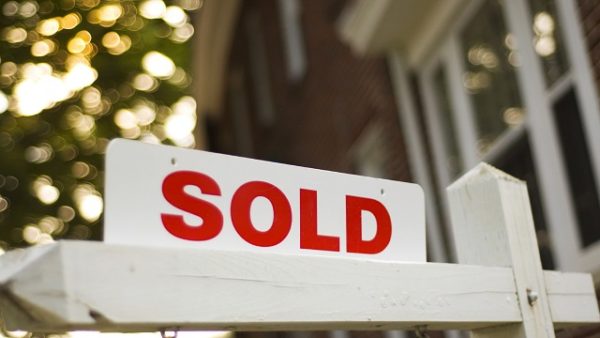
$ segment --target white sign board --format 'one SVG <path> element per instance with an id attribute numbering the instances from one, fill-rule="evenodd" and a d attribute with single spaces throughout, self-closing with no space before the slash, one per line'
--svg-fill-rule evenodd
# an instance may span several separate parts
<path id="1" fill-rule="evenodd" d="M 118 139 L 111 142 L 106 154 L 105 210 L 104 241 L 109 243 L 135 245 L 204 248 L 238 251 L 252 251 L 291 254 L 357 257 L 391 261 L 426 261 L 424 203 L 422 188 L 414 184 L 331 172 L 206 152 Z"/>

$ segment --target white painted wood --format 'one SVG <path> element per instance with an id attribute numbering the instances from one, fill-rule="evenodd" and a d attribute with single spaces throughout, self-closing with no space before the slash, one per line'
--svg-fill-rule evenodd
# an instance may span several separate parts
<path id="1" fill-rule="evenodd" d="M 453 228 L 457 242 L 458 260 L 461 264 L 476 264 L 480 265 L 512 267 L 519 305 L 523 318 L 523 322 L 491 333 L 486 331 L 481 333 L 474 331 L 474 337 L 554 337 L 554 330 L 534 227 L 526 184 L 490 166 L 482 163 L 470 171 L 448 188 L 452 217 Z M 538 298 L 532 305 L 528 301 L 528 289 L 538 294 Z"/>
<path id="2" fill-rule="evenodd" d="M 425 193 L 426 215 L 426 237 L 428 248 L 428 261 L 439 262 L 452 261 L 452 258 L 447 257 L 444 240 L 442 234 L 442 222 L 439 218 L 438 208 L 442 208 L 434 198 L 436 188 L 430 176 L 430 165 L 427 159 L 425 143 L 418 120 L 417 113 L 408 78 L 406 66 L 400 52 L 393 52 L 388 55 L 388 63 L 391 74 L 391 79 L 394 90 L 398 112 L 405 143 L 408 149 L 409 161 L 411 172 L 415 180 L 423 189 Z"/>
<path id="3" fill-rule="evenodd" d="M 472 328 L 519 322 L 521 317 L 511 268 L 428 263 L 398 263 L 326 257 L 292 256 L 271 254 L 113 245 L 95 242 L 64 241 L 0 256 L 0 298 L 3 303 L 2 311 L 9 327 L 40 331 L 58 331 L 79 329 L 113 331 L 155 331 L 162 328 L 248 330 L 345 329 L 409 329 L 426 324 L 429 329 Z M 565 275 L 577 282 L 577 289 L 567 287 L 562 274 L 546 274 L 558 294 L 548 294 L 553 304 L 582 304 L 581 312 L 568 313 L 558 308 L 553 319 L 559 325 L 599 321 L 594 291 L 588 275 Z"/>
<path id="4" fill-rule="evenodd" d="M 600 106 L 597 87 L 593 77 L 593 70 L 586 46 L 581 25 L 582 21 L 575 3 L 571 1 L 556 1 L 557 13 L 561 24 L 559 28 L 567 39 L 563 39 L 566 46 L 566 51 L 570 61 L 572 76 L 575 84 L 576 94 L 580 106 L 585 134 L 588 143 L 589 153 L 596 180 L 596 188 L 600 192 L 600 113 Z M 578 266 L 581 270 L 591 272 L 600 277 L 600 242 L 597 242 L 579 251 Z"/>
<path id="5" fill-rule="evenodd" d="M 588 146 L 591 163 L 594 170 L 597 191 L 600 191 L 600 105 L 596 83 L 593 77 L 593 69 L 589 55 L 589 50 L 586 45 L 583 32 L 582 25 L 583 21 L 576 6 L 576 1 L 556 1 L 557 15 L 560 22 L 559 30 L 561 29 L 566 52 L 568 56 L 572 74 L 576 89 L 575 93 L 579 103 L 583 125 Z M 593 270 L 600 270 L 600 255 L 594 255 L 597 259 Z"/>
<path id="6" fill-rule="evenodd" d="M 517 79 L 520 87 L 525 108 L 527 112 L 526 116 L 533 159 L 540 186 L 540 196 L 544 205 L 544 211 L 551 236 L 551 243 L 555 253 L 555 262 L 559 270 L 578 270 L 577 259 L 580 246 L 577 230 L 577 225 L 569 190 L 564 162 L 549 102 L 543 99 L 546 95 L 545 84 L 541 62 L 532 45 L 533 38 L 531 18 L 528 7 L 524 0 L 504 1 L 504 12 L 509 31 L 517 37 L 516 41 L 521 65 L 517 70 Z"/>
<path id="7" fill-rule="evenodd" d="M 228 250 L 254 251 L 306 255 L 352 256 L 366 258 L 426 262 L 424 194 L 417 184 L 340 173 L 162 145 L 152 145 L 130 140 L 117 139 L 110 142 L 106 154 L 104 241 L 116 244 L 164 246 Z M 302 241 L 311 237 L 300 216 L 309 212 L 303 205 L 301 195 L 303 189 L 315 191 L 315 239 L 317 234 L 334 238 L 336 247 L 302 246 Z M 346 229 L 352 221 L 346 214 L 348 210 L 358 210 L 363 208 L 365 216 L 359 220 L 365 236 Z M 217 220 L 204 224 L 201 217 L 206 217 L 201 203 L 212 204 Z M 355 196 L 374 204 L 380 209 L 361 206 L 353 207 L 347 202 L 348 196 Z M 180 234 L 187 231 L 202 232 L 205 226 L 216 230 L 202 239 Z M 212 191 L 200 180 L 191 177 L 190 172 L 213 179 L 217 187 Z M 258 190 L 247 189 L 239 195 L 248 182 L 260 181 L 266 194 Z M 273 242 L 264 244 L 250 241 L 248 233 L 255 234 L 253 238 L 276 238 Z M 379 241 L 372 251 L 360 251 L 373 239 L 378 237 Z M 244 218 L 238 215 L 245 213 L 249 215 L 247 231 L 240 231 Z M 183 220 L 182 224 L 165 222 L 166 217 Z M 240 196 L 248 196 L 249 202 L 240 202 Z M 380 237 L 385 224 L 390 231 Z M 277 197 L 281 202 L 274 206 Z"/>
<path id="8" fill-rule="evenodd" d="M 446 62 L 448 69 L 448 89 L 455 114 L 455 124 L 457 127 L 457 135 L 460 141 L 460 147 L 465 170 L 474 166 L 479 162 L 479 151 L 477 147 L 477 135 L 478 131 L 475 122 L 475 113 L 471 100 L 466 91 L 463 81 L 463 76 L 465 73 L 464 60 L 459 40 L 456 36 L 452 36 L 449 41 L 446 53 Z"/>

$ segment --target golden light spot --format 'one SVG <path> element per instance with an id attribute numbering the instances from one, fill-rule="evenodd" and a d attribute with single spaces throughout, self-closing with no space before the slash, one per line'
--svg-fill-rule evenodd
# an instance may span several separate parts
<path id="1" fill-rule="evenodd" d="M 95 55 L 96 51 L 96 47 L 95 45 L 90 43 L 91 44 L 86 44 L 86 46 L 82 52 L 82 54 L 89 57 Z"/>
<path id="2" fill-rule="evenodd" d="M 75 37 L 68 41 L 67 48 L 70 53 L 77 54 L 83 52 L 85 48 L 88 44 L 83 40 L 81 38 Z"/>
<path id="3" fill-rule="evenodd" d="M 51 234 L 61 231 L 64 226 L 63 221 L 55 217 L 50 216 L 46 216 L 41 219 L 38 224 L 38 228 L 44 233 L 47 234 Z"/>
<path id="4" fill-rule="evenodd" d="M 189 23 L 187 23 L 182 26 L 175 29 L 171 35 L 170 38 L 172 40 L 179 43 L 182 43 L 186 41 L 193 36 L 194 32 L 194 26 Z"/>
<path id="5" fill-rule="evenodd" d="M 52 185 L 52 180 L 47 176 L 44 175 L 37 178 L 32 184 L 32 189 L 35 196 L 43 203 L 48 205 L 54 203 L 59 198 L 60 194 L 59 189 Z"/>
<path id="6" fill-rule="evenodd" d="M 78 186 L 75 190 L 73 194 L 73 198 L 76 202 L 77 208 L 81 217 L 90 222 L 96 221 L 102 213 L 103 209 L 103 200 L 99 192 L 92 186 L 88 184 L 83 184 Z"/>
<path id="7" fill-rule="evenodd" d="M 66 205 L 62 205 L 58 210 L 57 214 L 59 218 L 65 222 L 69 222 L 73 220 L 75 216 L 75 212 L 73 208 L 69 206 Z"/>
<path id="8" fill-rule="evenodd" d="M 16 64 L 13 62 L 9 62 L 11 61 L 3 63 L 2 64 L 0 67 L 0 71 L 2 76 L 6 76 L 8 77 L 12 76 L 16 73 L 18 69 Z"/>
<path id="9" fill-rule="evenodd" d="M 163 20 L 171 26 L 174 27 L 181 27 L 187 22 L 188 18 L 186 14 L 181 7 L 177 6 L 170 6 L 167 7 L 163 17 Z"/>
<path id="10" fill-rule="evenodd" d="M 50 160 L 53 156 L 54 150 L 48 143 L 43 143 L 38 146 L 31 146 L 26 148 L 25 153 L 25 158 L 28 162 L 40 164 L 38 163 L 44 163 Z"/>
<path id="11" fill-rule="evenodd" d="M 139 6 L 140 15 L 148 19 L 157 19 L 162 18 L 166 11 L 166 7 L 165 3 L 161 0 L 150 0 L 142 2 Z"/>
<path id="12" fill-rule="evenodd" d="M 524 112 L 522 108 L 516 107 L 508 107 L 503 113 L 503 119 L 506 124 L 510 126 L 517 126 L 523 123 L 524 117 Z"/>
<path id="13" fill-rule="evenodd" d="M 39 22 L 36 28 L 37 32 L 45 36 L 51 36 L 57 33 L 61 28 L 61 26 L 59 20 L 55 18 L 50 19 L 44 20 Z"/>
<path id="14" fill-rule="evenodd" d="M 121 35 L 120 38 L 118 45 L 113 48 L 109 48 L 108 52 L 113 55 L 120 55 L 129 50 L 132 44 L 131 38 L 129 36 L 125 35 Z"/>
<path id="15" fill-rule="evenodd" d="M 190 11 L 196 10 L 202 7 L 204 1 L 202 0 L 181 0 L 177 3 L 184 9 Z"/>
<path id="16" fill-rule="evenodd" d="M 39 240 L 42 233 L 40 229 L 38 228 L 33 224 L 28 224 L 30 225 L 25 226 L 22 234 L 23 238 L 27 243 L 32 244 L 36 244 Z"/>
<path id="17" fill-rule="evenodd" d="M 88 14 L 87 19 L 88 21 L 93 24 L 98 24 L 102 21 L 100 19 L 98 10 L 93 10 Z"/>
<path id="18" fill-rule="evenodd" d="M 159 84 L 159 82 L 153 77 L 145 73 L 141 73 L 137 75 L 136 75 L 134 79 L 132 84 L 135 89 L 148 92 L 151 92 L 157 89 Z"/>
<path id="19" fill-rule="evenodd" d="M 100 4 L 100 0 L 82 0 L 78 1 L 79 5 L 84 7 L 85 8 L 90 9 L 95 7 L 99 5 Z"/>
<path id="20" fill-rule="evenodd" d="M 82 30 L 77 33 L 76 36 L 77 37 L 81 39 L 86 43 L 90 43 L 92 38 L 91 34 L 86 30 Z"/>
<path id="21" fill-rule="evenodd" d="M 31 48 L 31 54 L 34 56 L 38 57 L 42 57 L 54 52 L 56 49 L 56 45 L 53 41 L 48 39 L 44 39 L 33 44 Z"/>
<path id="22" fill-rule="evenodd" d="M 73 164 L 71 171 L 73 175 L 74 176 L 78 178 L 83 178 L 87 176 L 90 172 L 90 168 L 88 164 L 84 162 L 78 161 Z"/>
<path id="23" fill-rule="evenodd" d="M 7 96 L 1 90 L 0 92 L 0 114 L 5 112 L 8 109 L 9 105 L 9 101 Z"/>
<path id="24" fill-rule="evenodd" d="M 66 67 L 70 70 L 63 76 L 63 81 L 64 81 L 68 89 L 75 91 L 80 90 L 84 88 L 89 86 L 94 83 L 98 76 L 98 72 L 88 64 L 84 62 L 74 62 Z"/>
<path id="25" fill-rule="evenodd" d="M 120 132 L 121 136 L 125 138 L 132 139 L 136 139 L 140 137 L 141 133 L 141 129 L 137 126 L 134 127 L 129 129 L 121 129 Z"/>
<path id="26" fill-rule="evenodd" d="M 21 4 L 19 10 L 19 14 L 24 17 L 27 18 L 31 17 L 36 14 L 38 10 L 38 6 L 37 2 L 31 1 L 26 1 L 22 3 Z"/>
<path id="27" fill-rule="evenodd" d="M 549 56 L 555 53 L 556 49 L 556 42 L 552 35 L 545 35 L 536 39 L 534 46 L 535 50 L 540 56 L 545 57 Z"/>
<path id="28" fill-rule="evenodd" d="M 107 48 L 114 48 L 118 46 L 121 41 L 121 39 L 118 33 L 114 32 L 108 32 L 103 36 L 102 40 L 102 44 Z"/>
<path id="29" fill-rule="evenodd" d="M 6 16 L 13 16 L 17 14 L 18 12 L 19 6 L 17 2 L 15 1 L 9 1 L 5 3 L 3 7 L 3 14 Z"/>
<path id="30" fill-rule="evenodd" d="M 546 12 L 540 12 L 535 15 L 534 20 L 534 31 L 539 35 L 547 35 L 551 34 L 554 30 L 555 25 L 554 20 L 550 14 Z"/>
<path id="31" fill-rule="evenodd" d="M 189 78 L 187 74 L 181 67 L 177 67 L 175 72 L 171 78 L 167 80 L 170 83 L 177 86 L 184 87 L 188 85 L 189 85 Z"/>
<path id="32" fill-rule="evenodd" d="M 23 42 L 27 37 L 27 31 L 24 29 L 19 27 L 17 28 L 10 28 L 4 31 L 4 39 L 10 43 L 16 44 L 17 43 Z"/>
<path id="33" fill-rule="evenodd" d="M 116 112 L 114 119 L 115 123 L 119 128 L 124 129 L 130 129 L 136 127 L 138 122 L 136 115 L 130 110 L 126 109 L 120 109 L 120 110 Z"/>
<path id="34" fill-rule="evenodd" d="M 82 104 L 83 102 L 83 107 L 87 109 L 92 109 L 96 108 L 101 105 L 102 101 L 102 96 L 101 91 L 94 87 L 90 87 L 86 89 L 85 90 L 81 96 Z"/>
<path id="35" fill-rule="evenodd" d="M 3 212 L 8 209 L 9 205 L 8 201 L 4 198 L 0 196 L 0 213 Z"/>
<path id="36" fill-rule="evenodd" d="M 121 5 L 117 4 L 109 4 L 99 8 L 99 17 L 101 21 L 107 22 L 114 21 L 121 17 L 123 13 L 123 9 Z"/>
<path id="37" fill-rule="evenodd" d="M 149 125 L 155 120 L 156 116 L 156 112 L 152 108 L 145 104 L 139 104 L 134 107 L 134 109 L 138 125 L 142 126 L 146 126 Z"/>
<path id="38" fill-rule="evenodd" d="M 154 144 L 159 144 L 161 143 L 159 138 L 155 135 L 151 133 L 146 133 L 141 136 L 140 141 L 147 143 Z"/>
<path id="39" fill-rule="evenodd" d="M 77 13 L 71 13 L 61 18 L 60 21 L 61 26 L 65 29 L 72 29 L 74 28 L 81 23 L 81 16 Z"/>
<path id="40" fill-rule="evenodd" d="M 155 51 L 151 51 L 146 54 L 142 59 L 142 67 L 151 75 L 156 77 L 165 79 L 171 77 L 174 73 L 176 69 L 175 65 L 171 59 L 165 55 L 161 53 Z"/>
<path id="41" fill-rule="evenodd" d="M 192 133 L 196 125 L 196 102 L 192 97 L 186 96 L 183 97 L 172 106 L 173 113 L 166 118 L 165 125 L 165 130 L 166 136 L 170 139 L 177 145 L 187 147 L 193 146 L 195 142 L 194 137 Z"/>
<path id="42" fill-rule="evenodd" d="M 58 102 L 62 101 L 72 96 L 71 92 L 61 77 L 55 73 L 50 65 L 46 63 L 32 64 L 34 63 L 27 63 L 21 67 L 22 79 L 14 86 L 13 91 L 14 104 L 10 109 L 22 116 L 30 116 L 38 114 L 45 109 L 52 107 Z M 35 99 L 32 99 L 32 93 L 35 93 Z"/>

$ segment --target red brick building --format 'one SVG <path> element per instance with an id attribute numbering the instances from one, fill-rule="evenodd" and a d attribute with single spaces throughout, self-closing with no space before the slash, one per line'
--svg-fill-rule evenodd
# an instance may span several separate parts
<path id="1" fill-rule="evenodd" d="M 552 0 L 460 0 L 454 1 L 432 0 L 329 1 L 272 0 L 232 1 L 206 2 L 199 26 L 198 102 L 206 122 L 205 139 L 210 150 L 323 169 L 418 182 L 425 189 L 427 202 L 428 254 L 431 261 L 454 261 L 455 253 L 449 229 L 445 187 L 480 161 L 486 161 L 528 182 L 543 264 L 546 268 L 592 272 L 600 282 L 600 101 L 600 2 L 591 0 L 568 1 Z M 593 337 L 600 334 L 599 327 L 561 332 L 559 337 Z M 345 337 L 345 332 L 291 334 L 304 337 Z M 368 333 L 372 336 L 400 335 L 405 333 Z M 351 333 L 353 337 L 367 337 L 364 333 Z M 458 338 L 456 331 L 445 336 Z"/>

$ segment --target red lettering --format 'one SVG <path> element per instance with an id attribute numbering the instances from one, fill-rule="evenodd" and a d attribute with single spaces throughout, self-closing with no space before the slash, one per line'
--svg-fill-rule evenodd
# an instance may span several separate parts
<path id="1" fill-rule="evenodd" d="M 391 219 L 384 205 L 375 200 L 367 198 L 352 196 L 346 196 L 346 223 L 347 245 L 347 252 L 370 254 L 375 254 L 384 250 L 387 246 L 391 238 Z M 377 226 L 375 235 L 371 240 L 365 241 L 362 237 L 362 211 L 368 211 L 375 217 Z"/>
<path id="2" fill-rule="evenodd" d="M 223 217 L 219 209 L 214 205 L 206 201 L 187 194 L 183 189 L 187 186 L 195 186 L 199 188 L 203 194 L 221 196 L 219 185 L 210 177 L 204 174 L 192 171 L 179 171 L 169 174 L 164 180 L 162 186 L 162 191 L 165 198 L 170 204 L 182 210 L 202 218 L 202 225 L 195 226 L 185 223 L 183 216 L 179 215 L 162 213 L 161 218 L 163 225 L 168 232 L 175 236 L 186 240 L 199 241 L 208 240 L 213 238 L 219 234 L 223 225 Z"/>
<path id="3" fill-rule="evenodd" d="M 318 235 L 317 212 L 317 192 L 312 190 L 300 189 L 300 247 L 303 249 L 322 250 L 329 251 L 339 251 L 339 238 L 334 236 Z"/>
<path id="4" fill-rule="evenodd" d="M 261 247 L 268 247 L 276 245 L 283 241 L 290 231 L 292 214 L 289 202 L 281 190 L 269 183 L 260 181 L 253 181 L 243 184 L 234 194 L 231 203 L 231 217 L 234 228 L 241 237 L 249 243 Z M 251 216 L 251 205 L 256 197 L 264 197 L 269 200 L 273 208 L 273 222 L 270 228 L 265 231 L 260 231 L 256 229 L 252 223 Z"/>

